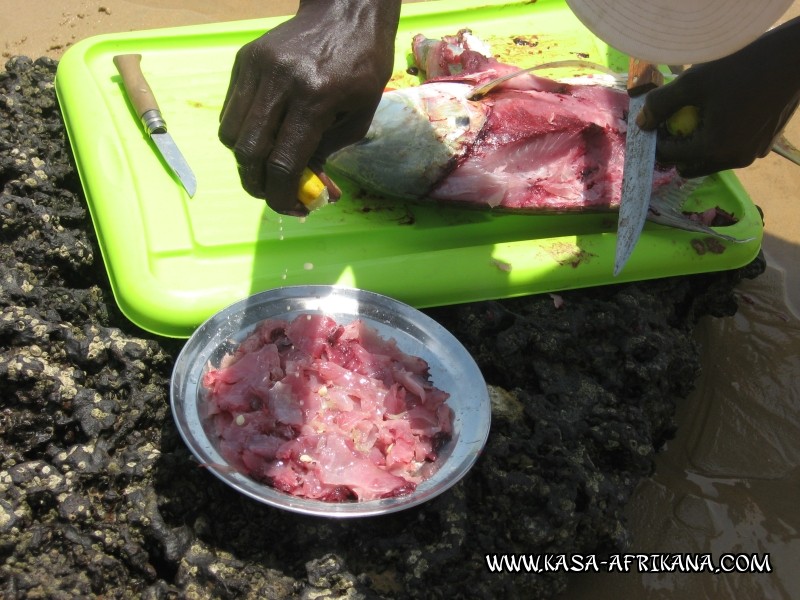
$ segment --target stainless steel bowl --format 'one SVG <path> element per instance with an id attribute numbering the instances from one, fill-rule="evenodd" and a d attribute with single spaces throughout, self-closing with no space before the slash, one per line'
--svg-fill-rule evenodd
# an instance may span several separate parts
<path id="1" fill-rule="evenodd" d="M 321 285 L 285 287 L 255 294 L 218 312 L 197 329 L 180 352 L 174 367 L 171 384 L 171 404 L 174 418 L 181 436 L 198 461 L 224 482 L 249 497 L 272 506 L 303 514 L 342 518 L 387 514 L 418 505 L 440 494 L 455 484 L 469 471 L 484 446 L 489 432 L 491 413 L 486 384 L 474 360 L 452 334 L 420 311 L 391 298 L 363 290 Z M 217 366 L 222 357 L 233 349 L 264 319 L 271 318 L 290 320 L 301 314 L 327 314 L 342 325 L 358 318 L 377 330 L 382 337 L 394 339 L 403 352 L 421 357 L 429 363 L 433 384 L 450 394 L 448 402 L 454 412 L 453 437 L 441 450 L 437 461 L 438 469 L 432 477 L 419 485 L 413 493 L 392 498 L 360 502 L 333 503 L 296 497 L 277 490 L 230 468 L 209 436 L 204 423 L 202 377 L 210 365 Z"/>

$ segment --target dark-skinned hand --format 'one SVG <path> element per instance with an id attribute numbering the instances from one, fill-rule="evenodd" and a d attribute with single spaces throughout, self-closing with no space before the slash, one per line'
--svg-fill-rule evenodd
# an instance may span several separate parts
<path id="1" fill-rule="evenodd" d="M 296 199 L 300 176 L 306 165 L 319 173 L 328 154 L 361 139 L 365 135 L 393 68 L 395 36 L 399 19 L 400 0 L 301 0 L 296 15 L 240 49 L 233 66 L 231 80 L 221 114 L 219 138 L 235 155 L 243 188 L 253 196 L 266 199 L 269 206 L 278 213 L 301 216 L 308 210 Z"/>
<path id="2" fill-rule="evenodd" d="M 655 129 L 685 105 L 699 108 L 700 121 L 696 129 L 685 137 L 670 135 L 661 127 L 657 144 L 657 160 L 662 163 L 675 165 L 684 177 L 698 177 L 727 169 L 743 167 L 766 155 L 796 108 L 800 97 L 800 17 L 768 32 L 738 52 L 718 60 L 693 66 L 682 73 L 672 82 L 650 92 L 636 123 L 644 129 Z"/>

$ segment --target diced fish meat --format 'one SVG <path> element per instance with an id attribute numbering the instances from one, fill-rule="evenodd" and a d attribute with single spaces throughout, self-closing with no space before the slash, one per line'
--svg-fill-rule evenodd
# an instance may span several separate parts
<path id="1" fill-rule="evenodd" d="M 270 483 L 275 488 L 294 495 L 326 501 L 371 500 L 410 493 L 426 478 L 442 444 L 452 435 L 453 412 L 447 403 L 448 394 L 432 385 L 427 362 L 401 351 L 394 340 L 386 340 L 360 319 L 343 326 L 325 315 L 307 314 L 290 321 L 264 320 L 217 368 L 210 368 L 203 377 L 207 415 L 221 455 L 234 467 L 256 479 Z"/>

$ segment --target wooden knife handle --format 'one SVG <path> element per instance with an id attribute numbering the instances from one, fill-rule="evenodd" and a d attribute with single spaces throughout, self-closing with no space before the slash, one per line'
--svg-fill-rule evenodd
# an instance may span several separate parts
<path id="1" fill-rule="evenodd" d="M 141 69 L 141 54 L 125 54 L 114 56 L 113 61 L 122 78 L 127 95 L 137 114 L 141 118 L 149 134 L 166 131 L 166 124 L 163 119 L 156 99 Z"/>
<path id="2" fill-rule="evenodd" d="M 654 64 L 631 57 L 629 63 L 627 89 L 629 96 L 637 96 L 649 91 L 654 88 L 663 85 L 663 75 Z"/>

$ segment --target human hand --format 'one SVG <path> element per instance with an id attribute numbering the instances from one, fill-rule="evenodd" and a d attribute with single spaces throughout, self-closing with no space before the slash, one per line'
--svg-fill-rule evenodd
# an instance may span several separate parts
<path id="1" fill-rule="evenodd" d="M 656 129 L 685 105 L 699 108 L 700 122 L 696 129 L 685 136 L 670 135 L 662 127 L 657 144 L 657 160 L 662 163 L 675 165 L 684 177 L 698 177 L 726 169 L 743 167 L 766 155 L 800 101 L 800 20 L 796 19 L 768 33 L 735 54 L 712 62 L 696 65 L 681 74 L 672 82 L 648 93 L 645 105 L 636 122 L 644 129 Z"/>
<path id="2" fill-rule="evenodd" d="M 243 188 L 251 195 L 265 199 L 272 209 L 282 214 L 303 215 L 309 211 L 296 199 L 300 176 L 306 165 L 318 173 L 329 154 L 362 138 L 366 133 L 393 68 L 395 35 L 399 18 L 400 0 L 301 0 L 297 14 L 239 50 L 233 67 L 231 80 L 220 118 L 219 138 L 235 155 Z"/>

